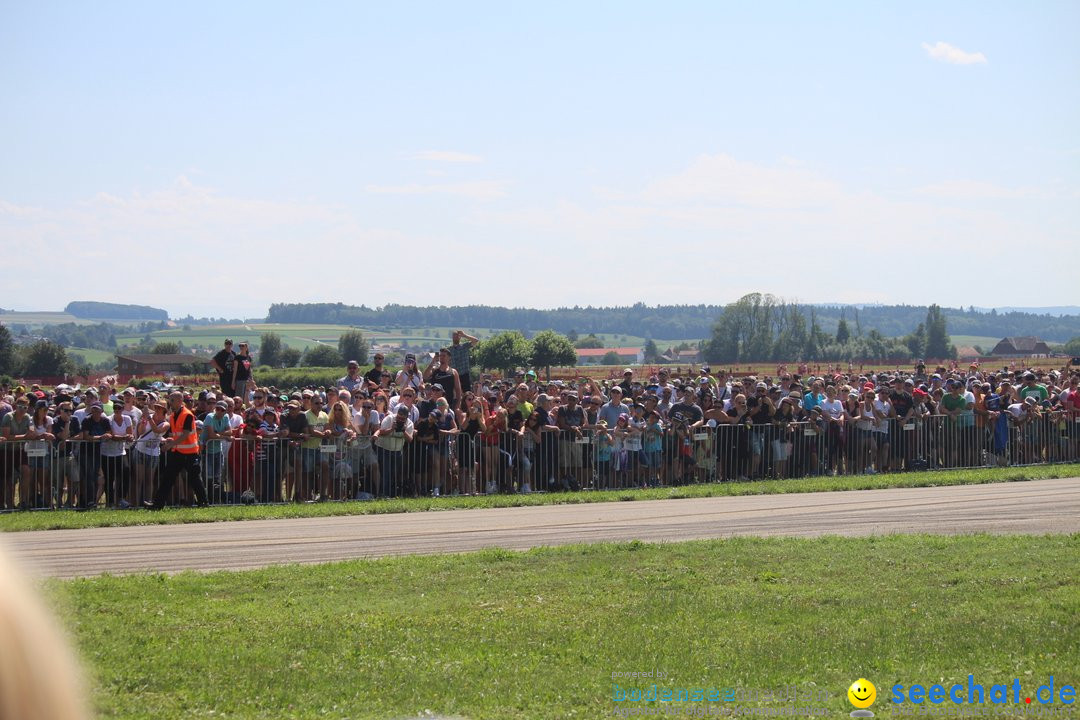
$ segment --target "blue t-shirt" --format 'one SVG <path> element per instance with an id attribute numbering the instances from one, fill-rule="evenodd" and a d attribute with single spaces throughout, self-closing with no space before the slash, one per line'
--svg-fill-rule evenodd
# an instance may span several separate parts
<path id="1" fill-rule="evenodd" d="M 626 404 L 621 404 L 613 406 L 609 403 L 605 403 L 600 408 L 598 412 L 598 421 L 602 420 L 606 422 L 609 428 L 614 428 L 621 414 L 625 414 L 629 417 L 630 409 Z"/>
<path id="2" fill-rule="evenodd" d="M 210 428 L 219 433 L 225 433 L 231 430 L 231 425 L 229 416 L 223 413 L 219 419 L 214 412 L 204 417 L 203 424 L 203 431 L 200 440 L 204 447 L 207 453 L 221 453 L 223 448 L 223 440 L 220 439 L 208 440 L 206 430 Z"/>

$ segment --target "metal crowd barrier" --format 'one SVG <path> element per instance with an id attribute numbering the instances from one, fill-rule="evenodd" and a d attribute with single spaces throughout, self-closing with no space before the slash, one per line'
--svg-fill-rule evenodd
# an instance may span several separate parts
<path id="1" fill-rule="evenodd" d="M 671 425 L 662 431 L 609 429 L 563 432 L 475 434 L 417 433 L 413 441 L 373 441 L 370 437 L 304 442 L 246 437 L 219 442 L 220 447 L 202 447 L 197 465 L 210 504 L 277 503 L 442 495 L 507 493 L 673 486 L 695 483 L 1074 462 L 1080 461 L 1080 417 L 1026 408 L 1019 418 L 1007 412 L 984 417 L 925 416 L 904 421 L 891 418 L 877 423 L 818 421 L 688 428 Z M 136 507 L 153 498 L 168 468 L 168 454 L 154 442 L 117 443 L 84 441 L 0 441 L 0 510 L 57 508 Z M 195 501 L 188 471 L 182 472 L 167 502 L 181 506 Z"/>

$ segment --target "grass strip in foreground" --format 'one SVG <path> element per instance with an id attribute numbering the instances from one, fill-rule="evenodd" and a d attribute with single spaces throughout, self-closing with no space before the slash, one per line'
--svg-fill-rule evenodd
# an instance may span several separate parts
<path id="1" fill-rule="evenodd" d="M 508 495 L 405 498 L 367 501 L 249 506 L 218 506 L 207 508 L 168 509 L 158 512 L 142 510 L 46 511 L 17 512 L 0 515 L 0 531 L 16 531 L 270 519 L 412 512 L 453 509 L 469 509 L 623 501 L 837 491 L 997 483 L 1080 476 L 1080 463 L 1002 468 L 987 468 L 939 471 L 716 483 L 663 488 Z"/>
<path id="2" fill-rule="evenodd" d="M 425 714 L 473 718 L 598 718 L 613 715 L 613 671 L 658 670 L 667 674 L 661 685 L 773 689 L 793 685 L 827 691 L 830 718 L 851 711 L 844 692 L 855 679 L 865 676 L 878 686 L 877 716 L 889 717 L 887 689 L 894 684 L 965 682 L 969 673 L 987 687 L 1019 678 L 1029 693 L 1053 675 L 1058 686 L 1080 681 L 1080 536 L 894 535 L 867 538 L 773 539 L 742 538 L 657 545 L 636 542 L 540 549 L 521 553 L 497 550 L 454 556 L 401 557 L 231 573 L 106 577 L 48 583 L 95 678 L 95 702 L 103 718 L 404 718 Z M 649 684 L 644 680 L 618 683 L 623 687 Z"/>

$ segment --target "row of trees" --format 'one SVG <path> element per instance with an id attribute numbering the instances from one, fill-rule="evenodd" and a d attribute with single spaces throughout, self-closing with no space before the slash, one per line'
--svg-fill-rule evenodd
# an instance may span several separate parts
<path id="1" fill-rule="evenodd" d="M 340 334 L 336 347 L 319 343 L 302 352 L 298 348 L 289 347 L 284 344 L 280 335 L 274 332 L 263 333 L 260 337 L 259 345 L 253 349 L 256 353 L 256 362 L 260 365 L 284 368 L 290 368 L 299 366 L 312 367 L 335 367 L 343 365 L 350 360 L 355 360 L 362 365 L 367 363 L 371 345 L 359 330 L 352 329 Z"/>
<path id="2" fill-rule="evenodd" d="M 545 330 L 535 334 L 531 340 L 526 338 L 519 331 L 509 331 L 498 334 L 477 344 L 473 350 L 472 361 L 484 369 L 494 369 L 508 373 L 519 367 L 544 368 L 546 375 L 550 377 L 550 366 L 574 366 L 577 362 L 577 354 L 574 346 L 568 337 L 550 330 Z"/>
<path id="3" fill-rule="evenodd" d="M 370 327 L 423 327 L 549 328 L 558 332 L 613 333 L 642 336 L 685 338 L 699 338 L 705 335 L 720 308 L 714 305 L 693 305 L 647 306 L 643 303 L 622 307 L 595 308 L 578 306 L 551 310 L 486 306 L 413 306 L 390 304 L 380 308 L 348 305 L 341 303 L 278 303 L 270 306 L 266 321 L 281 323 L 331 323 Z"/>
<path id="4" fill-rule="evenodd" d="M 930 305 L 923 320 L 914 331 L 900 338 L 888 338 L 875 328 L 863 333 L 862 322 L 857 319 L 854 333 L 844 316 L 840 319 L 835 334 L 825 331 L 818 322 L 816 309 L 789 303 L 768 294 L 752 293 L 727 306 L 714 326 L 711 337 L 703 349 L 706 360 L 719 363 L 806 360 L 844 361 L 871 358 L 892 361 L 904 361 L 914 358 L 954 358 L 957 349 L 951 344 L 947 333 L 945 316 L 937 305 Z"/>
<path id="5" fill-rule="evenodd" d="M 641 303 L 623 307 L 575 307 L 546 310 L 484 306 L 423 307 L 391 304 L 381 308 L 330 303 L 316 304 L 275 304 L 270 307 L 267 321 L 287 323 L 331 323 L 370 327 L 473 327 L 534 329 L 549 328 L 561 333 L 614 333 L 639 336 L 681 339 L 706 338 L 717 319 L 727 308 L 716 305 L 687 305 L 647 306 Z M 969 308 L 939 308 L 954 334 L 995 336 L 1036 335 L 1046 340 L 1060 342 L 1080 335 L 1080 315 L 1057 316 L 1046 313 L 985 311 Z M 863 306 L 819 305 L 801 305 L 807 321 L 812 310 L 822 331 L 835 337 L 841 319 L 875 329 L 885 337 L 896 337 L 912 331 L 928 312 L 928 306 L 894 305 Z"/>
<path id="6" fill-rule="evenodd" d="M 577 361 L 577 354 L 573 343 L 564 335 L 549 330 L 536 333 L 531 340 L 518 331 L 502 332 L 476 344 L 472 354 L 473 363 L 482 368 L 506 371 L 525 366 L 549 369 L 553 366 L 574 366 Z M 359 330 L 348 330 L 339 337 L 337 348 L 322 344 L 312 346 L 302 353 L 298 349 L 285 346 L 277 333 L 268 332 L 261 335 L 256 357 L 257 365 L 286 368 L 298 367 L 336 367 L 344 365 L 348 360 L 356 360 L 362 364 L 368 363 L 370 344 Z"/>

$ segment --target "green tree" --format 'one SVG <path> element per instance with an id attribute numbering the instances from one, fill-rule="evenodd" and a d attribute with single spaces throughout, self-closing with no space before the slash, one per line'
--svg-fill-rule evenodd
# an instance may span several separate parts
<path id="1" fill-rule="evenodd" d="M 166 341 L 168 342 L 159 342 L 155 344 L 152 350 L 152 354 L 166 355 L 171 354 L 177 354 L 181 351 L 178 342 Z"/>
<path id="2" fill-rule="evenodd" d="M 273 367 L 277 367 L 282 360 L 280 355 L 282 351 L 282 342 L 279 334 L 272 332 L 268 332 L 261 335 L 258 359 L 259 364 Z"/>
<path id="3" fill-rule="evenodd" d="M 304 354 L 303 359 L 303 366 L 308 367 L 334 367 L 344 364 L 344 360 L 341 353 L 335 348 L 329 345 L 317 344 L 308 348 Z"/>
<path id="4" fill-rule="evenodd" d="M 619 365 L 621 362 L 621 358 L 618 353 L 613 350 L 610 350 L 601 358 L 601 364 L 606 365 Z"/>
<path id="5" fill-rule="evenodd" d="M 347 360 L 355 360 L 362 365 L 367 363 L 369 348 L 369 344 L 360 331 L 351 329 L 345 332 L 339 337 L 338 344 L 338 351 L 343 359 Z"/>
<path id="6" fill-rule="evenodd" d="M 477 344 L 474 350 L 474 356 L 477 364 L 486 369 L 498 369 L 504 371 L 512 371 L 515 367 L 528 365 L 532 354 L 532 344 L 518 331 L 507 331 L 493 336 Z"/>
<path id="7" fill-rule="evenodd" d="M 659 362 L 661 358 L 661 354 L 654 340 L 650 338 L 646 340 L 646 341 L 643 347 L 643 359 L 645 363 L 654 363 Z"/>
<path id="8" fill-rule="evenodd" d="M 550 369 L 551 365 L 562 366 L 574 366 L 577 362 L 577 354 L 574 347 L 569 338 L 549 330 L 544 330 L 536 334 L 531 342 L 530 364 L 534 367 L 545 367 L 547 379 L 550 379 Z"/>
<path id="9" fill-rule="evenodd" d="M 604 342 L 591 332 L 589 335 L 574 342 L 574 347 L 578 349 L 599 349 L 604 347 Z"/>
<path id="10" fill-rule="evenodd" d="M 903 339 L 904 344 L 906 345 L 911 353 L 912 357 L 921 358 L 926 355 L 927 339 L 927 335 L 924 323 L 919 323 L 915 331 L 906 335 Z"/>
<path id="11" fill-rule="evenodd" d="M 296 367 L 299 363 L 302 356 L 301 351 L 296 348 L 290 347 L 285 347 L 278 353 L 278 362 L 282 368 L 288 368 Z"/>
<path id="12" fill-rule="evenodd" d="M 846 320 L 847 319 L 841 318 L 838 325 L 836 336 L 836 342 L 841 345 L 846 344 L 851 337 Z"/>
<path id="13" fill-rule="evenodd" d="M 63 347 L 49 340 L 39 340 L 29 345 L 22 346 L 18 353 L 20 374 L 33 377 L 42 376 L 60 376 L 70 373 L 73 367 L 65 352 Z"/>
<path id="14" fill-rule="evenodd" d="M 927 336 L 925 353 L 928 358 L 941 359 L 955 356 L 955 346 L 951 348 L 944 315 L 938 305 L 932 304 L 928 309 L 925 324 Z"/>
<path id="15" fill-rule="evenodd" d="M 573 343 L 577 343 L 579 336 L 576 330 L 572 328 L 567 334 L 568 339 Z"/>
<path id="16" fill-rule="evenodd" d="M 13 341 L 9 329 L 4 325 L 0 323 L 0 375 L 6 375 L 15 373 L 15 363 L 16 359 Z"/>
<path id="17" fill-rule="evenodd" d="M 775 296 L 758 293 L 751 293 L 726 306 L 714 326 L 712 336 L 704 348 L 706 359 L 712 362 L 725 362 L 770 359 L 775 345 L 775 337 L 783 332 L 788 315 L 786 306 Z"/>
<path id="18" fill-rule="evenodd" d="M 1069 355 L 1075 357 L 1080 357 L 1080 337 L 1074 337 L 1064 344 L 1064 352 Z"/>

